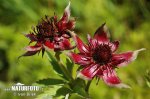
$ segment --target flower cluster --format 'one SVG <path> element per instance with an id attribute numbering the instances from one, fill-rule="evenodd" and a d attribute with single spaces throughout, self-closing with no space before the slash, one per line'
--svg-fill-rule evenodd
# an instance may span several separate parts
<path id="1" fill-rule="evenodd" d="M 76 48 L 79 50 L 79 53 L 75 53 L 72 51 L 68 52 L 67 56 L 68 55 L 74 63 L 79 65 L 82 67 L 79 72 L 78 70 L 77 77 L 79 77 L 87 80 L 91 80 L 95 77 L 99 79 L 102 79 L 107 85 L 112 86 L 128 88 L 130 87 L 125 84 L 123 84 L 117 75 L 115 69 L 126 65 L 131 62 L 135 60 L 137 56 L 140 51 L 145 50 L 144 48 L 137 50 L 133 51 L 129 51 L 124 53 L 117 54 L 116 51 L 118 49 L 119 45 L 119 41 L 112 41 L 112 43 L 109 39 L 109 32 L 104 22 L 96 31 L 93 38 L 89 35 L 87 37 L 88 41 L 87 45 L 80 39 L 78 35 L 73 32 L 73 30 L 75 26 L 75 20 L 70 20 L 70 2 L 69 4 L 65 9 L 64 13 L 61 19 L 59 20 L 58 21 L 56 14 L 52 17 L 45 16 L 45 19 L 41 19 L 43 20 L 35 27 L 31 33 L 26 35 L 30 40 L 30 43 L 35 42 L 35 46 L 27 46 L 26 49 L 27 52 L 21 56 L 30 56 L 40 52 L 41 50 L 43 55 L 45 50 L 53 49 L 57 54 L 57 51 L 70 50 Z M 75 42 L 74 46 L 70 41 L 71 37 Z M 66 71 L 64 66 L 62 69 Z"/>
<path id="2" fill-rule="evenodd" d="M 70 16 L 70 2 L 69 4 L 65 9 L 64 13 L 61 19 L 59 20 L 58 20 L 56 15 L 55 15 L 52 17 L 45 16 L 45 19 L 42 19 L 42 21 L 38 23 L 38 24 L 34 29 L 33 27 L 33 32 L 29 33 L 31 34 L 24 35 L 30 39 L 30 43 L 35 42 L 37 43 L 33 46 L 28 46 L 25 48 L 27 52 L 21 56 L 30 56 L 40 52 L 42 49 L 42 55 L 43 55 L 46 48 L 49 49 L 54 49 L 54 51 L 60 51 L 73 49 L 76 46 L 71 46 L 70 41 L 70 39 L 71 35 L 66 31 L 74 29 L 75 25 L 75 20 L 69 20 Z"/>

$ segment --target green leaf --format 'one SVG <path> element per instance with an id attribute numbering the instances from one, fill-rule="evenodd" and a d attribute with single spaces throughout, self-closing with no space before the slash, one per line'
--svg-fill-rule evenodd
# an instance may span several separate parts
<path id="1" fill-rule="evenodd" d="M 83 97 L 89 97 L 88 93 L 85 91 L 85 85 L 86 87 L 85 81 L 79 78 L 77 80 L 76 78 L 75 84 L 73 88 L 74 93 L 78 93 L 77 94 Z"/>
<path id="2" fill-rule="evenodd" d="M 51 65 L 53 68 L 55 72 L 55 73 L 64 78 L 67 79 L 64 75 L 64 74 L 60 68 L 60 66 L 57 61 L 56 58 L 54 58 L 52 54 L 48 51 L 46 51 L 48 56 L 49 61 L 51 64 Z"/>
<path id="3" fill-rule="evenodd" d="M 44 92 L 36 96 L 36 99 L 55 99 L 53 97 L 55 96 L 56 92 L 60 87 L 61 86 L 55 86 L 51 87 L 46 87 L 44 88 Z"/>
<path id="4" fill-rule="evenodd" d="M 74 63 L 72 62 L 67 58 L 66 59 L 66 65 L 68 70 L 72 75 L 73 67 Z"/>
<path id="5" fill-rule="evenodd" d="M 149 88 L 150 86 L 150 70 L 147 70 L 145 77 L 146 78 L 146 82 Z"/>
<path id="6" fill-rule="evenodd" d="M 46 79 L 40 80 L 35 83 L 47 85 L 58 85 L 65 84 L 65 82 L 64 81 L 60 79 L 48 78 Z"/>
<path id="7" fill-rule="evenodd" d="M 87 97 L 84 97 L 80 95 L 77 93 L 73 93 L 69 95 L 69 99 L 91 99 Z"/>
<path id="8" fill-rule="evenodd" d="M 81 96 L 84 97 L 89 97 L 88 93 L 86 92 L 84 87 L 78 86 L 77 85 L 74 89 L 74 93 L 76 93 Z"/>
<path id="9" fill-rule="evenodd" d="M 64 86 L 60 88 L 57 90 L 55 97 L 56 95 L 56 97 L 60 96 L 64 96 L 65 97 L 68 93 L 72 93 L 74 91 L 72 90 L 71 89 L 66 87 L 67 86 Z"/>

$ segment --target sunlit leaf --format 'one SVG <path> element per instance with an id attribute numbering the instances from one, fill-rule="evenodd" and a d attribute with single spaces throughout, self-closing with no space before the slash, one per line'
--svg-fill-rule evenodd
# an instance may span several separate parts
<path id="1" fill-rule="evenodd" d="M 53 96 L 55 96 L 56 92 L 60 87 L 61 86 L 54 86 L 52 87 L 48 87 L 44 88 L 44 92 L 39 95 L 37 95 L 35 99 L 53 99 Z"/>

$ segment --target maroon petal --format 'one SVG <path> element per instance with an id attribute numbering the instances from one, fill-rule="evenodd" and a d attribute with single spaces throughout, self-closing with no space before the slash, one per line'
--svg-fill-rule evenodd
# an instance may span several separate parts
<path id="1" fill-rule="evenodd" d="M 119 41 L 115 41 L 111 43 L 109 43 L 109 44 L 111 48 L 111 51 L 114 52 L 116 51 L 119 46 Z"/>
<path id="2" fill-rule="evenodd" d="M 99 69 L 98 70 L 99 65 L 97 64 L 91 64 L 91 65 L 86 67 L 82 70 L 79 72 L 78 71 L 77 77 L 87 80 L 91 80 L 97 73 Z"/>
<path id="3" fill-rule="evenodd" d="M 76 35 L 75 34 L 74 39 L 76 43 L 76 45 L 78 49 L 81 53 L 88 53 L 89 51 L 89 50 L 88 46 L 84 44 L 80 38 Z"/>
<path id="4" fill-rule="evenodd" d="M 94 38 L 97 39 L 98 42 L 108 42 L 109 41 L 108 34 L 109 36 L 109 32 L 105 24 L 106 23 L 102 24 L 102 26 L 97 29 L 94 35 Z"/>
<path id="5" fill-rule="evenodd" d="M 66 7 L 63 15 L 61 19 L 59 20 L 63 22 L 68 22 L 68 21 L 70 17 L 70 1 L 67 7 Z"/>
<path id="6" fill-rule="evenodd" d="M 88 33 L 88 36 L 87 36 L 90 48 L 94 48 L 93 49 L 97 46 L 97 40 L 96 39 L 92 39 L 90 35 Z"/>
<path id="7" fill-rule="evenodd" d="M 41 50 L 42 46 L 27 46 L 25 49 L 28 51 L 33 51 L 31 52 L 36 51 L 37 51 Z"/>
<path id="8" fill-rule="evenodd" d="M 37 41 L 37 39 L 36 35 L 35 35 L 32 33 L 24 35 L 32 41 L 30 42 Z"/>
<path id="9" fill-rule="evenodd" d="M 58 21 L 57 26 L 59 31 L 63 31 L 67 29 L 67 24 L 69 20 L 70 16 L 70 1 L 67 7 L 66 7 L 63 15 L 59 22 Z"/>
<path id="10" fill-rule="evenodd" d="M 69 39 L 65 39 L 65 37 L 61 43 L 60 41 L 60 48 L 63 50 L 68 50 L 72 47 L 71 46 Z"/>
<path id="11" fill-rule="evenodd" d="M 36 45 L 34 46 L 28 46 L 25 48 L 27 52 L 22 55 L 17 58 L 19 58 L 23 56 L 30 56 L 34 55 L 41 50 L 42 46 L 38 46 Z"/>
<path id="12" fill-rule="evenodd" d="M 89 57 L 84 56 L 86 55 L 76 54 L 72 52 L 66 54 L 71 58 L 74 63 L 84 66 L 82 65 L 89 65 L 91 62 L 91 58 Z"/>
<path id="13" fill-rule="evenodd" d="M 44 47 L 50 49 L 54 49 L 54 45 L 53 42 L 52 42 L 48 40 L 46 42 L 45 40 Z"/>
<path id="14" fill-rule="evenodd" d="M 67 29 L 69 29 L 70 30 L 75 28 L 75 20 L 70 20 L 67 24 Z"/>
<path id="15" fill-rule="evenodd" d="M 133 51 L 123 53 L 121 54 L 114 54 L 112 60 L 114 61 L 116 61 L 125 60 L 123 61 L 117 65 L 120 66 L 124 66 L 133 61 L 136 59 L 139 52 L 145 50 L 145 48 L 143 48 L 138 50 L 131 52 Z"/>
<path id="16" fill-rule="evenodd" d="M 54 50 L 57 51 L 70 50 L 76 47 L 74 45 L 73 47 L 70 43 L 70 40 L 63 37 L 62 37 L 60 42 L 55 43 L 54 46 Z"/>
<path id="17" fill-rule="evenodd" d="M 34 55 L 38 52 L 40 51 L 38 50 L 36 51 L 28 51 L 19 57 L 19 58 L 23 56 L 30 56 Z"/>
<path id="18" fill-rule="evenodd" d="M 121 83 L 121 81 L 114 70 L 108 69 L 103 71 L 103 75 L 102 78 L 107 85 L 112 86 L 118 87 L 121 88 L 130 88 L 128 85 Z"/>

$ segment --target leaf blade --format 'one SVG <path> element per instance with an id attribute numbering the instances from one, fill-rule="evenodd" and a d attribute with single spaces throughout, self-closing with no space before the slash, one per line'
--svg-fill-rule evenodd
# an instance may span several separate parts
<path id="1" fill-rule="evenodd" d="M 50 78 L 46 78 L 48 79 L 43 79 L 36 82 L 36 83 L 40 84 L 49 85 L 60 85 L 65 84 L 65 81 L 60 79 Z"/>

